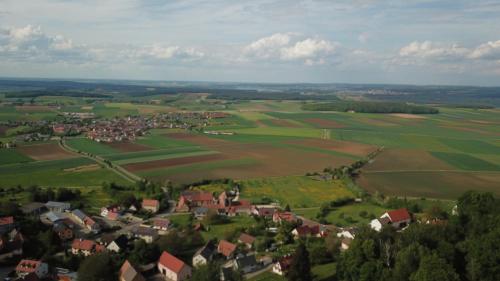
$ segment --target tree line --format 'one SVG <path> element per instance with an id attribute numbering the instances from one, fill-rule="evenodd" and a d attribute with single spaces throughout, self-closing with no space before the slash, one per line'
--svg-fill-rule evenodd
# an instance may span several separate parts
<path id="1" fill-rule="evenodd" d="M 302 109 L 310 111 L 329 111 L 350 112 L 350 111 L 362 113 L 396 113 L 419 114 L 435 114 L 439 113 L 439 110 L 435 108 L 427 106 L 418 105 L 396 102 L 382 102 L 360 101 L 336 101 L 338 102 L 322 103 L 311 103 L 303 104 Z"/>

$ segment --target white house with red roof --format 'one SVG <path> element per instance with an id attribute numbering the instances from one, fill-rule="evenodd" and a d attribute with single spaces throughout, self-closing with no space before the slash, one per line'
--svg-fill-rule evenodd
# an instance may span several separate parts
<path id="1" fill-rule="evenodd" d="M 293 257 L 292 255 L 288 255 L 281 258 L 274 264 L 272 268 L 272 272 L 281 276 L 284 276 L 290 267 L 293 259 Z"/>
<path id="2" fill-rule="evenodd" d="M 142 208 L 145 210 L 147 210 L 153 213 L 155 213 L 159 212 L 160 208 L 160 203 L 158 200 L 154 199 L 143 199 L 142 204 Z"/>
<path id="3" fill-rule="evenodd" d="M 96 253 L 100 253 L 104 251 L 106 246 L 98 244 L 91 240 L 81 239 L 75 239 L 72 243 L 72 253 L 76 255 L 81 254 L 85 256 L 89 256 Z"/>
<path id="4" fill-rule="evenodd" d="M 192 269 L 182 261 L 174 256 L 165 251 L 164 251 L 161 256 L 158 262 L 158 269 L 160 273 L 166 280 L 173 281 L 179 281 L 188 280 L 192 273 Z"/>
<path id="5" fill-rule="evenodd" d="M 201 191 L 185 191 L 180 195 L 176 210 L 179 211 L 188 211 L 192 208 L 204 206 L 205 207 L 216 204 L 216 201 L 211 192 Z"/>
<path id="6" fill-rule="evenodd" d="M 372 220 L 370 223 L 370 227 L 374 230 L 379 231 L 386 225 L 392 225 L 395 229 L 400 229 L 404 228 L 409 225 L 412 219 L 410 214 L 406 208 L 402 208 L 395 210 L 387 211 L 377 219 Z"/>
<path id="7" fill-rule="evenodd" d="M 290 212 L 282 212 L 278 211 L 273 214 L 273 222 L 282 224 L 281 223 L 284 221 L 291 223 L 296 222 L 298 219 L 296 215 L 294 213 Z"/>
<path id="8" fill-rule="evenodd" d="M 225 240 L 221 240 L 219 243 L 217 248 L 218 252 L 224 256 L 229 259 L 232 258 L 236 250 L 237 246 L 237 245 L 234 244 Z"/>
<path id="9" fill-rule="evenodd" d="M 31 273 L 35 273 L 39 278 L 43 278 L 47 276 L 48 272 L 48 264 L 42 262 L 38 260 L 31 260 L 25 259 L 20 261 L 15 270 L 18 276 L 25 276 Z"/>

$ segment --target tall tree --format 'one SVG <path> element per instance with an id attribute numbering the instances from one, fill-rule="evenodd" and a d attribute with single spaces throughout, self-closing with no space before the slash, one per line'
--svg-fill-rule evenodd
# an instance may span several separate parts
<path id="1" fill-rule="evenodd" d="M 311 275 L 311 268 L 309 258 L 309 253 L 306 247 L 303 243 L 300 243 L 296 250 L 295 254 L 292 261 L 289 271 L 286 278 L 290 281 L 308 281 L 312 280 Z"/>
<path id="2" fill-rule="evenodd" d="M 78 281 L 110 281 L 117 280 L 115 273 L 115 269 L 112 262 L 111 257 L 107 254 L 96 254 L 88 257 L 82 262 L 78 271 Z"/>

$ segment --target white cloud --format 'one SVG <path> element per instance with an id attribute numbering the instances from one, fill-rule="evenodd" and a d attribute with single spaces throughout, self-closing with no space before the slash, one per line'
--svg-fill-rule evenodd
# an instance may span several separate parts
<path id="1" fill-rule="evenodd" d="M 309 59 L 328 54 L 332 53 L 334 51 L 337 44 L 325 40 L 321 40 L 308 38 L 302 41 L 296 42 L 293 46 L 281 49 L 281 58 L 285 60 L 304 59 Z"/>
<path id="2" fill-rule="evenodd" d="M 243 55 L 248 58 L 265 59 L 265 60 L 272 59 L 286 61 L 302 60 L 305 65 L 325 64 L 328 55 L 334 53 L 335 49 L 339 44 L 335 42 L 331 42 L 323 39 L 311 38 L 300 40 L 298 34 L 292 33 L 277 33 L 270 36 L 261 38 L 244 47 L 243 50 Z"/>
<path id="3" fill-rule="evenodd" d="M 370 37 L 369 33 L 365 32 L 364 32 L 358 35 L 358 41 L 364 44 L 367 43 L 370 38 Z"/>
<path id="4" fill-rule="evenodd" d="M 481 59 L 496 60 L 500 60 L 500 40 L 496 40 L 498 41 L 491 41 L 484 44 L 482 44 L 477 47 L 470 53 L 469 57 L 473 59 Z"/>
<path id="5" fill-rule="evenodd" d="M 441 60 L 460 59 L 464 58 L 469 52 L 468 48 L 461 47 L 456 44 L 447 45 L 443 44 L 434 43 L 430 41 L 426 41 L 422 42 L 415 41 L 400 49 L 399 54 L 401 57 L 405 57 L 427 59 Z"/>
<path id="6" fill-rule="evenodd" d="M 290 34 L 281 33 L 277 33 L 270 36 L 261 38 L 253 42 L 244 48 L 243 51 L 245 55 L 264 59 L 272 57 L 277 55 L 282 47 L 288 45 L 291 39 Z"/>

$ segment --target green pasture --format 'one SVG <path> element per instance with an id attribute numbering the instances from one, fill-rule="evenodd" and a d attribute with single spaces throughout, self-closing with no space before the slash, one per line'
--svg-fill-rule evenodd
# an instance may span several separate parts
<path id="1" fill-rule="evenodd" d="M 255 202 L 259 202 L 264 198 L 268 198 L 278 202 L 283 206 L 288 204 L 293 208 L 301 208 L 318 206 L 323 202 L 332 201 L 339 198 L 350 197 L 354 197 L 354 194 L 340 181 L 317 181 L 304 176 L 289 176 L 287 177 L 271 177 L 267 178 L 243 180 L 241 181 L 243 197 Z"/>
<path id="2" fill-rule="evenodd" d="M 202 235 L 206 241 L 213 239 L 213 238 L 222 239 L 228 234 L 233 232 L 238 229 L 244 229 L 250 227 L 256 223 L 255 219 L 251 216 L 243 215 L 238 215 L 240 216 L 230 217 L 228 223 L 212 225 L 203 225 L 209 230 L 202 232 Z"/>
<path id="3" fill-rule="evenodd" d="M 100 155 L 113 154 L 120 152 L 113 148 L 104 144 L 99 143 L 95 141 L 85 138 L 77 137 L 79 138 L 70 138 L 66 139 L 66 144 L 73 148 L 73 149 L 85 152 L 96 155 Z"/>
<path id="4" fill-rule="evenodd" d="M 121 160 L 115 161 L 113 162 L 119 165 L 124 165 L 134 163 L 146 162 L 160 160 L 179 158 L 194 156 L 208 155 L 213 154 L 219 153 L 215 151 L 209 151 L 200 150 L 196 151 L 186 152 L 181 152 L 175 153 L 175 151 L 166 151 L 163 153 L 159 151 L 153 151 L 157 153 L 156 155 L 137 157 L 128 158 Z M 119 155 L 122 156 L 128 156 L 126 155 Z"/>
<path id="5" fill-rule="evenodd" d="M 29 162 L 33 161 L 34 160 L 30 158 L 21 153 L 14 149 L 1 149 L 0 147 L 0 165 Z"/>
<path id="6" fill-rule="evenodd" d="M 49 161 L 42 161 L 5 165 L 0 166 L 0 186 L 5 187 L 20 185 L 24 186 L 35 185 L 43 186 L 66 187 L 99 186 L 104 182 L 115 182 L 121 184 L 129 184 L 124 179 L 109 170 L 102 168 L 96 170 L 84 171 L 66 171 L 68 169 L 85 165 L 96 164 L 92 160 L 85 158 L 73 158 L 71 159 Z"/>
<path id="7" fill-rule="evenodd" d="M 135 142 L 136 143 L 148 146 L 153 148 L 160 149 L 174 148 L 188 146 L 193 146 L 193 144 L 186 141 L 176 139 L 169 137 L 166 133 L 160 134 L 161 130 L 156 131 L 152 132 L 149 135 L 138 138 Z"/>
<path id="8" fill-rule="evenodd" d="M 480 171 L 500 171 L 500 166 L 484 160 L 475 157 L 467 154 L 460 153 L 438 152 L 432 152 L 432 155 L 442 160 L 459 169 L 465 170 Z"/>

